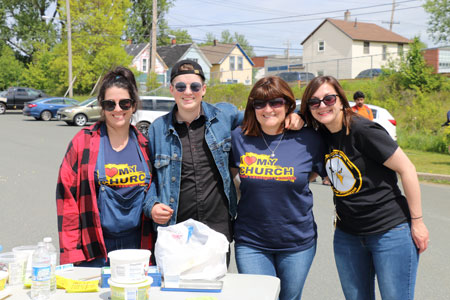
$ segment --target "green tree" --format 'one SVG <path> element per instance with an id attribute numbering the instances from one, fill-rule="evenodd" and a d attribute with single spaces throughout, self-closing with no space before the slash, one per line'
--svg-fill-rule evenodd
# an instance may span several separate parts
<path id="1" fill-rule="evenodd" d="M 427 0 L 424 6 L 425 11 L 429 13 L 430 17 L 428 21 L 428 31 L 435 42 L 440 43 L 438 42 L 446 43 L 450 42 L 450 0 Z"/>
<path id="2" fill-rule="evenodd" d="M 131 0 L 132 6 L 129 14 L 126 34 L 127 38 L 132 40 L 133 43 L 147 43 L 150 41 L 150 37 L 153 14 L 153 9 L 152 0 Z M 168 12 L 169 8 L 174 5 L 174 0 L 159 0 L 157 3 L 157 19 L 159 36 L 167 36 L 168 27 L 167 23 L 164 19 L 165 14 Z"/>
<path id="3" fill-rule="evenodd" d="M 433 68 L 426 64 L 424 57 L 421 50 L 423 45 L 420 41 L 418 37 L 415 37 L 406 56 L 402 57 L 396 61 L 390 62 L 390 66 L 387 70 L 388 76 L 386 76 L 388 84 L 390 84 L 394 90 L 398 88 L 407 89 L 418 89 L 423 92 L 439 90 L 442 84 L 442 77 L 437 74 L 433 74 Z"/>
<path id="4" fill-rule="evenodd" d="M 90 92 L 93 86 L 100 76 L 113 67 L 119 65 L 127 66 L 131 64 L 131 59 L 126 53 L 124 49 L 125 42 L 121 39 L 126 30 L 126 21 L 128 17 L 131 4 L 129 0 L 104 0 L 84 1 L 70 0 L 70 11 L 72 23 L 72 56 L 73 76 L 77 78 L 74 83 L 74 91 L 81 93 Z M 65 83 L 65 88 L 67 88 L 68 69 L 67 64 L 67 39 L 65 39 L 62 45 L 54 50 L 59 56 L 55 61 L 53 68 L 59 70 L 60 78 L 65 79 L 60 81 Z M 59 14 L 65 17 L 66 13 L 64 0 L 59 0 L 61 9 Z"/>
<path id="5" fill-rule="evenodd" d="M 151 91 L 161 86 L 161 84 L 162 83 L 158 82 L 158 76 L 156 72 L 151 72 L 147 78 L 146 84 L 147 88 L 147 91 Z"/>
<path id="6" fill-rule="evenodd" d="M 0 42 L 0 68 L 1 72 L 0 79 L 0 90 L 5 90 L 9 87 L 13 85 L 18 85 L 24 68 L 23 63 L 17 60 L 12 49 L 2 42 Z"/>
<path id="7" fill-rule="evenodd" d="M 65 85 L 67 86 L 66 80 L 59 75 L 60 70 L 58 67 L 61 58 L 58 55 L 58 48 L 62 48 L 62 45 L 57 45 L 54 49 L 50 50 L 48 45 L 42 45 L 37 50 L 36 55 L 33 56 L 33 61 L 28 64 L 28 70 L 24 72 L 22 77 L 24 82 L 27 82 L 27 85 L 44 91 L 50 94 L 63 94 Z M 63 73 L 67 75 L 67 72 Z M 66 62 L 65 66 L 67 66 Z"/>
<path id="8" fill-rule="evenodd" d="M 31 61 L 34 53 L 39 49 L 41 44 L 54 45 L 57 40 L 57 30 L 56 25 L 43 19 L 46 11 L 51 5 L 55 5 L 56 0 L 42 0 L 38 1 L 32 0 L 2 0 L 0 3 L 0 35 L 5 42 L 16 52 L 16 55 L 26 62 Z"/>

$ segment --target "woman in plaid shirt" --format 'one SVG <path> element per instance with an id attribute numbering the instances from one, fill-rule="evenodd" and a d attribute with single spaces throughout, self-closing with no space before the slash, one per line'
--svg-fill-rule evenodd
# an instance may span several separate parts
<path id="1" fill-rule="evenodd" d="M 106 253 L 118 249 L 152 249 L 153 241 L 151 221 L 143 216 L 142 211 L 143 200 L 151 182 L 152 167 L 149 158 L 147 140 L 130 122 L 132 115 L 139 107 L 139 99 L 134 75 L 128 68 L 118 67 L 105 75 L 101 84 L 98 100 L 102 107 L 102 119 L 90 127 L 84 128 L 77 133 L 70 143 L 60 168 L 56 192 L 60 249 L 60 264 L 73 263 L 82 266 L 99 267 L 109 264 Z"/>

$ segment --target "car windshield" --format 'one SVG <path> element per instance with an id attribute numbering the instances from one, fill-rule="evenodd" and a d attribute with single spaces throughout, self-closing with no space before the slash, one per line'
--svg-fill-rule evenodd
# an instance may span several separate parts
<path id="1" fill-rule="evenodd" d="M 88 105 L 92 102 L 93 104 L 93 100 L 96 100 L 96 98 L 90 98 L 80 103 L 79 106 L 84 106 Z"/>

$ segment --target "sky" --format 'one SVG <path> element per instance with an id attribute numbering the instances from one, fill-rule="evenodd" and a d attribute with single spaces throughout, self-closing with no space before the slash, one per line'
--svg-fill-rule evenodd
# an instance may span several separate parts
<path id="1" fill-rule="evenodd" d="M 204 42 L 207 33 L 212 33 L 220 40 L 222 30 L 229 30 L 232 34 L 236 32 L 244 35 L 258 56 L 277 54 L 285 54 L 287 47 L 291 56 L 303 55 L 301 43 L 326 18 L 344 19 L 344 12 L 348 9 L 351 14 L 350 20 L 354 21 L 374 23 L 389 30 L 393 0 L 370 0 L 366 1 L 354 0 L 335 1 L 325 0 L 201 0 L 175 0 L 174 5 L 165 17 L 171 29 L 186 29 L 196 43 Z M 422 7 L 424 0 L 395 0 L 393 32 L 410 39 L 417 35 L 429 47 L 437 46 L 431 39 L 427 31 L 427 23 L 429 16 Z"/>

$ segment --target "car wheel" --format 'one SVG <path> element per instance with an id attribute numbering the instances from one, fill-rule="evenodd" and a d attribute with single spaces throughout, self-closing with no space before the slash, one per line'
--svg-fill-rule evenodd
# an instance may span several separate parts
<path id="1" fill-rule="evenodd" d="M 41 111 L 40 118 L 44 121 L 49 121 L 52 117 L 52 113 L 50 111 L 46 110 L 42 112 Z"/>
<path id="2" fill-rule="evenodd" d="M 136 124 L 136 128 L 145 136 L 149 135 L 148 134 L 148 130 L 150 125 L 150 123 L 145 121 L 141 121 Z"/>
<path id="3" fill-rule="evenodd" d="M 85 126 L 87 122 L 87 117 L 83 114 L 78 114 L 74 117 L 74 121 L 75 125 L 80 126 Z"/>
<path id="4" fill-rule="evenodd" d="M 0 103 L 0 114 L 5 114 L 6 110 L 6 104 L 2 103 Z"/>

